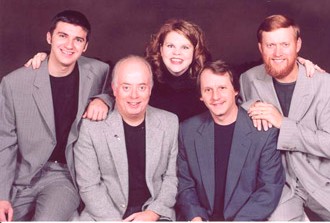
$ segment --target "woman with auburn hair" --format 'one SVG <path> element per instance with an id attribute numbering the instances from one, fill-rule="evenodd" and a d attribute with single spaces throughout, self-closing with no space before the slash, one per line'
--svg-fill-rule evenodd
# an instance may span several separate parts
<path id="1" fill-rule="evenodd" d="M 206 46 L 204 34 L 198 25 L 181 19 L 170 19 L 162 25 L 157 33 L 152 35 L 149 43 L 146 49 L 146 58 L 152 66 L 154 77 L 154 87 L 150 102 L 151 105 L 174 113 L 178 115 L 180 121 L 206 110 L 205 106 L 200 102 L 198 90 L 196 88 L 196 77 L 206 61 L 210 60 L 210 54 Z"/>

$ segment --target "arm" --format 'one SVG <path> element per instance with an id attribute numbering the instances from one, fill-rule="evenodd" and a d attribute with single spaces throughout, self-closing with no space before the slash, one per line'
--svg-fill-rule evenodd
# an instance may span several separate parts
<path id="1" fill-rule="evenodd" d="M 93 219 L 98 220 L 114 220 L 118 221 L 121 220 L 121 216 L 114 203 L 109 197 L 107 189 L 104 183 L 101 179 L 101 174 L 99 168 L 98 160 L 96 152 L 94 148 L 93 141 L 88 128 L 85 121 L 83 121 L 80 131 L 78 140 L 74 148 L 74 153 L 76 176 L 77 183 L 79 187 L 80 196 L 85 204 L 85 210 L 90 214 Z"/>
<path id="2" fill-rule="evenodd" d="M 6 77 L 4 77 L 0 85 L 0 168 L 1 166 L 0 177 L 0 221 L 11 221 L 13 217 L 13 210 L 9 201 L 11 200 L 10 195 L 10 191 L 12 188 L 13 180 L 14 182 L 17 154 L 17 137 L 16 132 L 15 119 L 14 115 L 15 113 L 11 94 L 11 90 L 8 85 Z"/>
<path id="3" fill-rule="evenodd" d="M 187 159 L 186 148 L 184 144 L 183 138 L 182 127 L 180 127 L 179 140 L 179 152 L 177 161 L 178 171 L 178 177 L 179 183 L 178 187 L 177 204 L 176 203 L 178 217 L 179 216 L 184 219 L 179 219 L 186 221 L 197 220 L 201 219 L 208 220 L 207 210 L 200 204 L 196 189 L 196 185 L 194 180 L 190 173 L 189 163 Z"/>
<path id="4" fill-rule="evenodd" d="M 257 187 L 243 207 L 239 211 L 236 215 L 234 219 L 236 221 L 265 221 L 269 217 L 276 207 L 280 199 L 285 180 L 285 177 L 281 161 L 280 152 L 276 148 L 277 134 L 277 130 L 272 129 L 263 147 L 262 152 L 260 155 L 257 180 Z"/>
<path id="5" fill-rule="evenodd" d="M 104 80 L 103 84 L 102 91 L 100 94 L 93 96 L 91 101 L 88 105 L 82 117 L 85 118 L 95 121 L 99 121 L 103 120 L 107 117 L 108 111 L 112 109 L 114 104 L 114 100 L 110 95 L 110 84 L 108 83 L 109 73 L 109 66 L 107 66 L 107 68 L 102 75 L 105 77 Z"/>
<path id="6" fill-rule="evenodd" d="M 109 96 L 110 91 L 110 87 L 108 85 L 109 68 L 108 66 L 105 76 L 106 76 L 104 84 L 102 89 L 103 89 L 101 94 L 94 96 L 87 107 L 82 117 L 85 118 L 95 121 L 99 121 L 104 120 L 107 116 L 108 112 L 113 106 L 114 102 L 113 98 Z M 38 69 L 40 66 L 42 61 L 44 61 L 47 57 L 47 53 L 43 52 L 40 52 L 35 55 L 26 63 L 23 65 L 26 67 L 32 66 L 33 69 Z"/>
<path id="7" fill-rule="evenodd" d="M 302 58 L 303 57 L 298 57 L 297 59 L 299 63 L 300 63 L 305 66 L 306 71 L 306 75 L 309 77 L 313 77 L 313 76 L 315 72 L 316 69 L 317 71 L 325 73 L 326 71 L 321 68 L 316 64 L 315 65 L 312 61 Z"/>
<path id="8" fill-rule="evenodd" d="M 311 120 L 311 124 L 306 124 L 303 119 L 301 122 L 284 117 L 280 131 L 278 142 L 278 146 L 280 150 L 295 151 L 299 151 L 303 153 L 311 154 L 317 157 L 323 158 L 330 159 L 330 100 L 324 104 L 323 109 L 319 111 L 316 108 L 315 112 L 316 114 L 313 121 Z M 311 126 L 315 120 L 315 127 Z"/>

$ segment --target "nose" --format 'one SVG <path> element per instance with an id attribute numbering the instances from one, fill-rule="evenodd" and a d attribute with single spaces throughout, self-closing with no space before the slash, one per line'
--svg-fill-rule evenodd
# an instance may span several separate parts
<path id="1" fill-rule="evenodd" d="M 178 48 L 174 48 L 173 53 L 176 55 L 180 55 L 181 54 L 181 50 Z"/>
<path id="2" fill-rule="evenodd" d="M 68 39 L 66 45 L 66 46 L 68 49 L 72 49 L 73 48 L 73 44 L 74 40 L 72 39 Z"/>
<path id="3" fill-rule="evenodd" d="M 137 88 L 132 88 L 130 96 L 132 97 L 130 98 L 137 98 L 138 96 L 138 92 Z"/>
<path id="4" fill-rule="evenodd" d="M 281 46 L 279 46 L 277 45 L 274 50 L 275 57 L 276 56 L 281 56 L 282 54 L 282 50 Z"/>
<path id="5" fill-rule="evenodd" d="M 216 91 L 213 91 L 212 97 L 214 101 L 215 99 L 215 101 L 219 99 L 221 94 L 219 90 L 214 90 Z"/>

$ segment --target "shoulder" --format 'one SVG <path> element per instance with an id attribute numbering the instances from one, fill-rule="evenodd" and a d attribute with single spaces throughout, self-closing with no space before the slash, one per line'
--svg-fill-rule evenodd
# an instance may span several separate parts
<path id="1" fill-rule="evenodd" d="M 96 59 L 86 57 L 82 56 L 78 59 L 78 65 L 83 68 L 89 69 L 95 73 L 97 74 L 98 72 L 103 71 L 107 71 L 107 73 L 109 69 L 109 65 L 108 64 Z"/>
<path id="2" fill-rule="evenodd" d="M 171 112 L 161 109 L 153 107 L 149 105 L 147 109 L 147 115 L 153 118 L 157 118 L 158 119 L 162 122 L 167 123 L 178 123 L 178 119 L 177 115 Z"/>
<path id="3" fill-rule="evenodd" d="M 256 66 L 244 72 L 241 76 L 241 78 L 249 78 L 258 76 L 265 73 L 265 68 L 264 64 L 263 64 Z"/>
<path id="4" fill-rule="evenodd" d="M 213 120 L 212 119 L 209 111 L 206 111 L 206 112 L 199 114 L 185 120 L 180 124 L 180 128 L 185 131 L 193 131 L 197 130 L 200 126 L 206 123 L 208 123 Z"/>
<path id="5" fill-rule="evenodd" d="M 23 66 L 15 70 L 4 76 L 2 80 L 7 81 L 15 81 L 19 79 L 20 80 L 27 80 L 31 78 L 34 73 L 36 73 L 37 70 L 33 70 L 32 68 L 28 67 L 28 68 Z"/>
<path id="6" fill-rule="evenodd" d="M 253 134 L 250 136 L 260 138 L 268 138 L 269 135 L 272 135 L 277 136 L 278 132 L 278 129 L 274 127 L 266 131 L 262 130 L 263 131 L 258 131 L 256 127 L 255 128 L 251 119 L 245 109 L 241 107 L 239 107 L 239 111 L 237 121 L 237 122 L 240 122 L 235 125 L 237 125 L 241 128 L 247 128 Z"/>

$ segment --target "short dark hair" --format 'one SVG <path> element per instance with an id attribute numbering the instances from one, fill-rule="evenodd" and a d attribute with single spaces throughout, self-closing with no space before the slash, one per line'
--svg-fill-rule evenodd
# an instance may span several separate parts
<path id="1" fill-rule="evenodd" d="M 257 38 L 259 43 L 261 43 L 262 39 L 262 33 L 265 32 L 269 32 L 282 28 L 287 28 L 291 27 L 294 29 L 297 41 L 300 37 L 300 29 L 298 25 L 296 24 L 294 20 L 286 16 L 282 15 L 272 15 L 270 16 L 265 18 L 263 22 L 260 25 L 257 32 Z"/>
<path id="2" fill-rule="evenodd" d="M 225 62 L 221 60 L 215 60 L 217 61 L 210 62 L 206 62 L 200 72 L 197 78 L 197 86 L 200 93 L 201 91 L 201 80 L 200 82 L 202 72 L 206 70 L 210 70 L 211 71 L 215 74 L 222 75 L 226 75 L 224 74 L 228 73 L 230 80 L 235 91 L 237 91 L 239 94 L 240 89 L 239 78 L 237 73 L 235 69 L 231 66 Z M 237 102 L 238 97 L 237 95 L 236 100 Z"/>
<path id="3" fill-rule="evenodd" d="M 58 22 L 62 22 L 69 23 L 75 25 L 81 26 L 87 33 L 87 37 L 86 38 L 88 43 L 91 32 L 91 26 L 88 20 L 85 15 L 78 11 L 70 10 L 66 10 L 59 13 L 52 19 L 49 31 L 52 35 L 56 27 Z"/>

